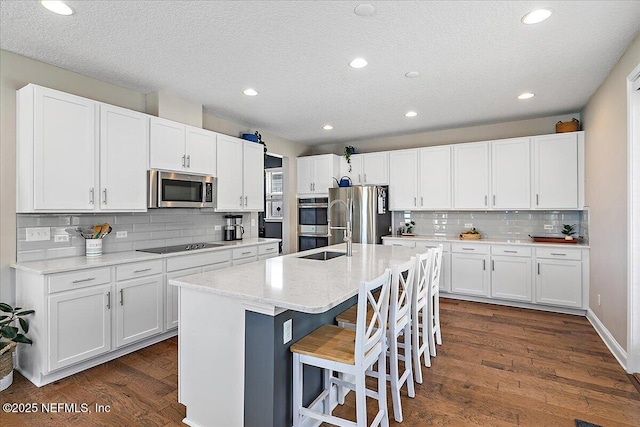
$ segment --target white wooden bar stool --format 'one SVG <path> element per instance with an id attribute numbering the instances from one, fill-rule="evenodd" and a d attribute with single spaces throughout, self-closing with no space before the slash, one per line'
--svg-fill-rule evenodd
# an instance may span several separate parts
<path id="1" fill-rule="evenodd" d="M 388 353 L 390 366 L 389 373 L 386 377 L 390 382 L 394 412 L 394 418 L 398 423 L 403 421 L 400 391 L 402 387 L 406 382 L 409 397 L 415 397 L 413 377 L 411 345 L 411 303 L 415 266 L 415 256 L 408 261 L 392 268 L 391 287 L 391 293 L 389 307 L 389 318 L 387 336 Z M 336 317 L 338 325 L 348 328 L 353 328 L 356 310 L 352 307 Z M 404 371 L 399 373 L 399 360 L 404 360 Z M 377 372 L 367 371 L 368 375 L 377 377 Z M 399 343 L 398 338 L 404 334 L 404 343 Z M 399 354 L 399 348 L 403 348 L 403 354 Z"/>
<path id="2" fill-rule="evenodd" d="M 428 306 L 430 287 L 430 282 L 432 275 L 432 268 L 435 249 L 429 249 L 426 253 L 416 254 L 416 263 L 414 276 L 415 280 L 412 296 L 411 312 L 413 365 L 415 381 L 420 384 L 423 382 L 420 359 L 423 355 L 425 367 L 430 367 L 430 346 L 428 334 L 422 332 L 428 330 Z"/>
<path id="3" fill-rule="evenodd" d="M 442 346 L 439 312 L 439 291 L 440 275 L 442 260 L 443 246 L 439 244 L 439 247 L 433 249 L 434 251 L 434 256 L 432 270 L 432 274 L 429 285 L 428 313 L 427 332 L 429 338 L 430 350 L 430 355 L 434 358 L 436 355 L 436 343 Z"/>
<path id="4" fill-rule="evenodd" d="M 381 425 L 385 427 L 389 425 L 386 396 L 386 366 L 385 343 L 387 318 L 389 301 L 391 271 L 387 268 L 383 275 L 369 282 L 361 283 L 358 295 L 356 331 L 332 325 L 323 325 L 292 345 L 290 349 L 293 354 L 293 426 L 301 427 L 308 418 L 340 426 L 368 427 L 367 418 L 366 395 L 378 400 L 378 410 L 370 426 Z M 333 406 L 332 397 L 336 392 L 332 391 L 334 383 L 338 388 L 343 387 L 355 390 L 356 406 L 356 423 L 331 415 Z M 324 368 L 324 391 L 307 407 L 303 407 L 303 368 L 304 364 Z M 366 372 L 375 363 L 378 370 L 377 392 L 365 388 Z M 344 381 L 345 376 L 355 377 L 354 383 Z M 372 291 L 378 288 L 382 289 L 376 297 Z M 334 370 L 343 378 L 333 377 Z M 315 409 L 320 405 L 322 406 L 322 413 Z"/>

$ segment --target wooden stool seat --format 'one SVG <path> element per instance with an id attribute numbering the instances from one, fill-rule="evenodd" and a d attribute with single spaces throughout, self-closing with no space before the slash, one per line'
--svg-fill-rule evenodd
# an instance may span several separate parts
<path id="1" fill-rule="evenodd" d="M 333 325 L 323 325 L 295 343 L 290 348 L 291 352 L 317 357 L 327 360 L 353 365 L 355 362 L 355 330 L 346 329 Z M 357 312 L 357 306 L 354 306 L 354 312 Z"/>

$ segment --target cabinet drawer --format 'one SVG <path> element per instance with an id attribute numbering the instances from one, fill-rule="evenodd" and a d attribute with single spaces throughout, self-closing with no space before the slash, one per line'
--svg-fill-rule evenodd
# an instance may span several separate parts
<path id="1" fill-rule="evenodd" d="M 251 258 L 235 259 L 233 260 L 232 265 L 235 266 L 254 262 L 257 259 L 254 257 L 249 257 Z"/>
<path id="2" fill-rule="evenodd" d="M 451 245 L 451 251 L 454 253 L 465 253 L 469 254 L 473 253 L 480 254 L 488 254 L 490 246 L 483 244 L 473 244 L 475 243 L 467 244 L 459 243 L 455 243 Z"/>
<path id="3" fill-rule="evenodd" d="M 116 267 L 116 281 L 120 281 L 162 273 L 162 260 L 140 263 L 128 264 Z"/>
<path id="4" fill-rule="evenodd" d="M 258 255 L 275 254 L 273 253 L 277 254 L 278 252 L 278 243 L 273 243 L 275 244 L 263 245 L 259 246 L 258 249 Z"/>
<path id="5" fill-rule="evenodd" d="M 253 247 L 248 247 L 233 249 L 232 254 L 232 259 L 235 260 L 247 258 L 256 257 L 258 253 L 258 248 L 255 246 L 251 246 Z"/>
<path id="6" fill-rule="evenodd" d="M 449 243 L 433 241 L 416 241 L 415 243 L 415 247 L 421 249 L 427 249 L 436 248 L 441 245 L 442 245 L 443 249 L 443 253 L 447 253 L 450 252 L 451 244 Z"/>
<path id="7" fill-rule="evenodd" d="M 580 250 L 575 250 L 559 248 L 535 248 L 536 258 L 558 259 L 577 260 L 582 260 L 582 254 Z"/>
<path id="8" fill-rule="evenodd" d="M 416 245 L 415 241 L 405 240 L 393 240 L 385 239 L 384 242 L 385 245 L 394 246 L 411 247 L 415 247 Z"/>
<path id="9" fill-rule="evenodd" d="M 53 275 L 48 278 L 48 283 L 49 293 L 53 293 L 97 285 L 111 282 L 111 273 L 110 268 L 102 268 L 100 269 L 96 269 L 84 270 L 68 273 Z"/>
<path id="10" fill-rule="evenodd" d="M 227 262 L 231 260 L 230 256 L 231 252 L 227 249 L 222 251 L 216 251 L 194 255 L 177 256 L 172 258 L 167 259 L 167 272 L 191 268 L 200 267 L 206 265 Z"/>
<path id="11" fill-rule="evenodd" d="M 494 255 L 517 256 L 522 257 L 531 257 L 532 253 L 532 248 L 528 247 L 517 246 L 497 245 L 492 245 L 491 248 L 491 254 Z"/>

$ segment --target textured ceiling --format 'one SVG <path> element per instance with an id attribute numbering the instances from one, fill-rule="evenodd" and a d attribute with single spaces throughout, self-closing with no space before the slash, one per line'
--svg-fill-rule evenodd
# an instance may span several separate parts
<path id="1" fill-rule="evenodd" d="M 442 1 L 436 2 L 262 1 L 67 1 L 77 12 L 69 17 L 55 15 L 41 7 L 38 1 L 1 1 L 0 48 L 144 93 L 162 91 L 203 104 L 206 112 L 294 141 L 310 144 L 331 143 L 575 112 L 581 110 L 640 29 L 640 1 Z M 519 21 L 525 13 L 543 5 L 555 11 L 549 20 L 529 27 Z M 374 15 L 361 18 L 352 11 L 360 3 L 373 4 Z M 359 71 L 348 66 L 348 62 L 359 55 L 370 63 Z M 515 97 L 526 90 L 537 93 L 534 99 L 519 102 Z M 251 86 L 261 93 L 255 97 L 244 96 L 241 91 Z M 403 76 L 410 71 L 419 71 L 420 77 L 410 79 Z M 407 110 L 418 111 L 417 118 L 403 117 Z M 326 122 L 335 126 L 333 131 L 321 130 Z"/>

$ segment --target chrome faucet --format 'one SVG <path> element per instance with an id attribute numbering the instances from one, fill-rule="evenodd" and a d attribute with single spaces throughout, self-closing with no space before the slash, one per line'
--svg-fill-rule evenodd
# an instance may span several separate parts
<path id="1" fill-rule="evenodd" d="M 334 199 L 328 206 L 327 218 L 328 232 L 328 236 L 331 237 L 331 229 L 340 230 L 344 230 L 344 240 L 347 245 L 347 249 L 346 256 L 351 258 L 352 254 L 352 215 L 353 201 L 348 198 L 346 203 L 341 199 Z M 331 213 L 332 207 L 337 203 L 342 203 L 345 207 L 347 211 L 347 216 L 346 227 L 331 227 Z"/>

